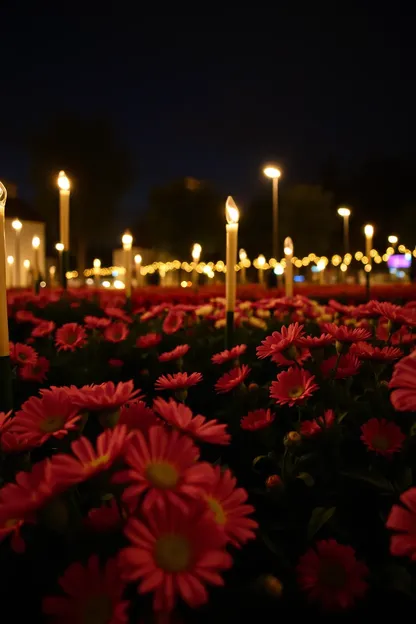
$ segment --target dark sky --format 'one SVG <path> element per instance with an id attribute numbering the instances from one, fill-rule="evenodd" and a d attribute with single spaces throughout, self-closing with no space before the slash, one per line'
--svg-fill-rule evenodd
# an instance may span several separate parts
<path id="1" fill-rule="evenodd" d="M 133 150 L 138 181 L 123 202 L 124 215 L 144 208 L 150 186 L 177 176 L 188 175 L 211 180 L 223 191 L 244 201 L 264 183 L 260 166 L 270 158 L 280 162 L 287 180 L 314 180 L 324 160 L 332 153 L 348 168 L 360 162 L 370 153 L 399 154 L 413 149 L 415 137 L 414 21 L 397 2 L 388 5 L 388 12 L 366 9 L 347 2 L 348 13 L 336 3 L 331 11 L 319 10 L 319 3 L 306 4 L 308 13 L 295 3 L 250 3 L 231 14 L 223 3 L 217 12 L 210 4 L 195 3 L 194 9 L 184 11 L 176 4 L 155 3 L 152 16 L 141 15 L 140 2 L 133 13 L 124 2 L 113 3 L 114 14 L 86 14 L 67 3 L 53 14 L 37 8 L 30 14 L 24 11 L 25 3 L 2 3 L 0 11 L 1 29 L 0 174 L 17 181 L 24 196 L 31 198 L 25 142 L 29 133 L 41 123 L 65 109 L 93 115 L 99 113 L 109 117 Z"/>

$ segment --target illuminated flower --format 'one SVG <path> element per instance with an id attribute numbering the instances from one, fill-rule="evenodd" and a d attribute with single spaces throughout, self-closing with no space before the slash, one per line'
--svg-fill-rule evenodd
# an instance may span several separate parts
<path id="1" fill-rule="evenodd" d="M 92 555 L 85 566 L 80 562 L 72 563 L 66 570 L 59 580 L 59 584 L 65 595 L 44 598 L 42 604 L 43 613 L 48 616 L 48 620 L 56 624 L 66 622 L 78 623 L 117 624 L 128 624 L 127 610 L 129 605 L 128 601 L 122 600 L 125 586 L 120 577 L 120 573 L 116 559 L 109 559 L 106 563 L 104 569 L 100 569 L 98 555 Z"/>
<path id="2" fill-rule="evenodd" d="M 369 360 L 385 362 L 393 361 L 399 359 L 403 356 L 403 352 L 399 348 L 386 346 L 382 348 L 376 347 L 364 342 L 360 342 L 351 346 L 350 353 L 356 355 L 361 360 Z"/>
<path id="3" fill-rule="evenodd" d="M 349 353 L 339 356 L 335 355 L 323 361 L 321 365 L 321 372 L 324 377 L 330 377 L 335 372 L 335 379 L 344 379 L 357 374 L 361 365 L 361 363 L 356 356 Z"/>
<path id="4" fill-rule="evenodd" d="M 301 365 L 310 357 L 310 353 L 309 349 L 301 348 L 297 346 L 293 345 L 285 351 L 280 353 L 276 353 L 272 356 L 271 360 L 280 366 L 292 366 L 295 362 L 299 365 Z"/>
<path id="5" fill-rule="evenodd" d="M 405 437 L 398 426 L 394 422 L 390 422 L 383 418 L 380 420 L 372 417 L 369 421 L 361 426 L 361 439 L 369 449 L 380 455 L 387 457 L 391 457 L 393 453 L 400 451 Z"/>
<path id="6" fill-rule="evenodd" d="M 171 310 L 167 315 L 163 322 L 162 329 L 165 334 L 172 334 L 177 332 L 183 325 L 185 314 L 183 311 L 177 311 Z"/>
<path id="7" fill-rule="evenodd" d="M 391 537 L 390 548 L 390 552 L 395 556 L 408 556 L 412 561 L 416 561 L 416 488 L 412 487 L 405 492 L 400 497 L 400 501 L 402 505 L 393 505 L 386 523 L 386 527 L 397 533 Z"/>
<path id="8" fill-rule="evenodd" d="M 106 429 L 97 437 L 95 448 L 89 440 L 83 436 L 71 443 L 71 451 L 73 455 L 61 454 L 53 456 L 52 460 L 54 474 L 59 481 L 68 485 L 82 482 L 112 467 L 114 463 L 122 457 L 124 450 L 127 431 L 125 426 L 119 425 L 112 429 Z"/>
<path id="9" fill-rule="evenodd" d="M 352 328 L 348 326 L 344 325 L 339 326 L 333 323 L 324 323 L 324 329 L 335 338 L 335 340 L 341 343 L 353 343 L 367 340 L 371 338 L 371 332 L 366 329 L 360 328 Z"/>
<path id="10" fill-rule="evenodd" d="M 168 306 L 164 303 L 162 303 L 162 304 L 154 306 L 149 310 L 142 315 L 140 319 L 141 322 L 143 323 L 159 316 L 166 310 Z"/>
<path id="11" fill-rule="evenodd" d="M 139 337 L 136 342 L 136 347 L 144 349 L 148 349 L 157 346 L 161 342 L 162 338 L 161 334 L 153 333 L 149 333 Z"/>
<path id="12" fill-rule="evenodd" d="M 111 324 L 111 320 L 105 317 L 98 317 L 87 315 L 84 319 L 84 323 L 86 328 L 92 330 L 99 329 L 103 329 L 107 327 Z"/>
<path id="13" fill-rule="evenodd" d="M 132 320 L 128 314 L 123 310 L 119 308 L 115 307 L 107 307 L 103 310 L 106 315 L 119 320 L 127 323 L 131 323 L 133 321 Z"/>
<path id="14" fill-rule="evenodd" d="M 238 360 L 240 355 L 244 354 L 248 345 L 242 344 L 234 347 L 229 350 L 225 350 L 216 354 L 212 356 L 211 360 L 214 364 L 219 365 L 225 363 L 229 361 Z"/>
<path id="15" fill-rule="evenodd" d="M 143 401 L 136 401 L 123 406 L 120 410 L 120 415 L 118 423 L 126 425 L 128 431 L 140 431 L 144 434 L 148 433 L 149 428 L 156 424 L 160 424 L 160 422 L 153 410 L 146 405 Z"/>
<path id="16" fill-rule="evenodd" d="M 100 507 L 91 509 L 85 521 L 86 526 L 95 531 L 101 533 L 105 533 L 117 530 L 117 529 L 121 528 L 122 520 L 116 500 L 113 497 L 108 505 L 104 504 Z"/>
<path id="17" fill-rule="evenodd" d="M 72 403 L 64 389 L 55 388 L 54 390 L 43 390 L 40 398 L 34 396 L 30 398 L 22 405 L 21 410 L 17 412 L 13 420 L 11 430 L 23 438 L 28 446 L 40 446 L 51 437 L 61 439 L 71 431 L 77 428 L 80 417 L 78 410 Z"/>
<path id="18" fill-rule="evenodd" d="M 117 483 L 128 483 L 123 493 L 123 500 L 129 504 L 134 503 L 133 508 L 137 505 L 139 498 L 144 495 L 143 502 L 141 508 L 145 514 L 154 506 L 164 513 L 171 506 L 179 506 L 185 511 L 189 509 L 190 500 L 201 497 L 204 487 L 210 479 L 210 464 L 198 462 L 199 451 L 190 438 L 182 435 L 177 431 L 168 431 L 158 425 L 149 430 L 148 441 L 139 431 L 131 438 L 125 452 L 125 461 L 130 468 L 115 475 L 113 481 Z"/>
<path id="19" fill-rule="evenodd" d="M 126 340 L 129 334 L 129 330 L 127 326 L 124 322 L 120 321 L 112 323 L 104 329 L 103 335 L 105 339 L 109 342 L 117 343 Z"/>
<path id="20" fill-rule="evenodd" d="M 395 409 L 399 411 L 416 411 L 416 350 L 410 355 L 405 357 L 395 365 L 392 378 L 390 382 L 389 387 L 394 389 L 390 397 L 391 402 Z"/>
<path id="21" fill-rule="evenodd" d="M 56 325 L 53 321 L 42 321 L 35 326 L 31 333 L 31 336 L 36 338 L 37 337 L 46 337 L 50 335 L 55 329 Z"/>
<path id="22" fill-rule="evenodd" d="M 376 300 L 371 300 L 368 304 L 371 310 L 373 316 L 379 316 L 388 320 L 389 321 L 402 324 L 407 322 L 406 311 L 401 307 L 396 305 L 389 302 L 380 302 Z"/>
<path id="23" fill-rule="evenodd" d="M 86 333 L 84 327 L 76 323 L 66 323 L 57 330 L 55 336 L 55 343 L 58 348 L 58 351 L 64 350 L 71 351 L 75 351 L 76 348 L 81 347 L 86 343 Z"/>
<path id="24" fill-rule="evenodd" d="M 270 409 L 257 409 L 257 410 L 249 412 L 246 416 L 242 418 L 240 424 L 242 429 L 246 430 L 251 431 L 262 429 L 269 426 L 275 419 L 275 414 L 271 413 Z"/>
<path id="25" fill-rule="evenodd" d="M 196 608 L 208 601 L 208 595 L 204 584 L 224 585 L 220 572 L 232 566 L 232 557 L 224 550 L 225 534 L 218 527 L 211 516 L 202 505 L 196 505 L 187 515 L 179 508 L 171 506 L 165 513 L 154 507 L 143 521 L 130 517 L 125 528 L 125 534 L 131 545 L 120 552 L 119 560 L 123 578 L 130 582 L 139 581 L 138 592 L 142 594 L 154 592 L 153 607 L 155 611 L 170 611 L 174 608 L 177 597 L 181 597 L 190 607 Z"/>
<path id="26" fill-rule="evenodd" d="M 172 391 L 182 390 L 186 389 L 195 385 L 202 381 L 202 377 L 201 373 L 196 372 L 191 374 L 185 373 L 179 373 L 163 375 L 156 380 L 155 387 L 156 390 L 174 390 Z"/>
<path id="27" fill-rule="evenodd" d="M 82 411 L 105 411 L 109 412 L 118 410 L 124 404 L 140 397 L 140 390 L 134 390 L 133 380 L 125 382 L 120 382 L 116 385 L 111 381 L 96 385 L 84 386 L 80 388 L 73 386 L 66 389 L 70 396 L 72 403 Z"/>
<path id="28" fill-rule="evenodd" d="M 50 366 L 49 360 L 46 357 L 40 356 L 35 364 L 27 364 L 20 367 L 18 373 L 20 378 L 26 381 L 29 381 L 41 383 L 46 379 Z"/>
<path id="29" fill-rule="evenodd" d="M 214 520 L 220 527 L 224 529 L 227 539 L 231 542 L 233 546 L 238 547 L 251 539 L 255 538 L 254 530 L 258 527 L 257 522 L 247 516 L 255 511 L 253 506 L 246 504 L 248 496 L 246 491 L 242 488 L 235 487 L 237 483 L 236 479 L 228 469 L 221 471 L 220 466 L 214 466 L 211 471 L 212 476 L 208 487 L 205 488 L 204 497 L 214 515 Z"/>
<path id="30" fill-rule="evenodd" d="M 246 365 L 242 365 L 241 367 L 237 367 L 226 373 L 219 378 L 215 385 L 215 389 L 218 394 L 226 393 L 236 388 L 242 384 L 245 380 L 251 371 L 251 369 Z"/>
<path id="31" fill-rule="evenodd" d="M 217 420 L 213 419 L 209 421 L 202 415 L 198 415 L 194 416 L 190 408 L 182 403 L 178 403 L 171 398 L 168 402 L 159 397 L 154 400 L 153 408 L 155 412 L 158 413 L 165 422 L 182 432 L 189 435 L 199 442 L 204 442 L 224 445 L 230 443 L 230 436 L 226 431 L 226 424 L 220 424 Z"/>
<path id="32" fill-rule="evenodd" d="M 312 349 L 316 349 L 323 348 L 330 345 L 334 343 L 334 338 L 331 334 L 323 333 L 320 337 L 308 336 L 303 336 L 297 339 L 297 345 L 305 348 Z"/>
<path id="33" fill-rule="evenodd" d="M 32 365 L 36 364 L 38 358 L 38 354 L 33 348 L 26 344 L 16 343 L 17 344 L 9 343 L 10 347 L 10 358 L 13 364 L 25 365 L 29 364 Z"/>
<path id="34" fill-rule="evenodd" d="M 300 428 L 300 432 L 303 436 L 307 437 L 311 437 L 323 431 L 328 428 L 332 427 L 335 422 L 335 415 L 333 410 L 326 410 L 323 416 L 317 418 L 312 420 L 304 420 L 301 424 Z"/>
<path id="35" fill-rule="evenodd" d="M 158 356 L 159 362 L 166 362 L 175 360 L 183 357 L 190 349 L 189 345 L 185 344 L 183 345 L 179 345 L 175 348 L 169 352 L 165 352 Z"/>
<path id="36" fill-rule="evenodd" d="M 18 310 L 15 315 L 15 320 L 19 323 L 31 323 L 35 325 L 40 322 L 40 319 L 36 318 L 33 313 L 32 311 L 26 310 Z"/>
<path id="37" fill-rule="evenodd" d="M 289 325 L 287 328 L 283 326 L 280 332 L 276 331 L 273 334 L 262 341 L 261 346 L 257 347 L 257 356 L 259 359 L 263 359 L 267 357 L 271 357 L 272 361 L 275 361 L 274 355 L 290 349 L 291 345 L 296 346 L 297 340 L 304 335 L 303 326 L 298 323 L 294 323 Z"/>
<path id="38" fill-rule="evenodd" d="M 297 568 L 298 583 L 302 590 L 308 593 L 310 602 L 319 602 L 325 610 L 331 610 L 346 609 L 352 607 L 357 599 L 364 596 L 368 588 L 368 583 L 364 580 L 368 575 L 368 568 L 364 563 L 357 560 L 354 549 L 350 546 L 340 544 L 333 539 L 318 541 L 314 548 L 310 548 L 300 559 Z"/>
<path id="39" fill-rule="evenodd" d="M 271 383 L 270 397 L 275 399 L 276 403 L 282 405 L 287 404 L 291 406 L 303 404 L 319 387 L 315 382 L 315 377 L 307 371 L 303 369 L 293 367 L 277 375 L 277 380 Z"/>

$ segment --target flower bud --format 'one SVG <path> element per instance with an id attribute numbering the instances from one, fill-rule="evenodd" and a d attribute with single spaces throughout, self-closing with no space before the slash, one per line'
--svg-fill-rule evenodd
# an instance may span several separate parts
<path id="1" fill-rule="evenodd" d="M 284 440 L 285 447 L 286 446 L 292 446 L 297 445 L 301 443 L 302 439 L 301 435 L 296 431 L 290 431 L 286 436 Z"/>
<path id="2" fill-rule="evenodd" d="M 268 490 L 274 490 L 279 488 L 279 489 L 284 485 L 280 476 L 276 474 L 272 474 L 274 475 L 271 475 L 267 478 L 265 483 Z"/>
<path id="3" fill-rule="evenodd" d="M 259 387 L 258 384 L 254 383 L 250 383 L 248 386 L 248 390 L 251 392 L 257 391 Z"/>
<path id="4" fill-rule="evenodd" d="M 266 575 L 263 581 L 265 590 L 266 589 L 267 593 L 275 597 L 280 598 L 283 592 L 283 585 L 280 580 L 276 577 L 272 575 Z"/>

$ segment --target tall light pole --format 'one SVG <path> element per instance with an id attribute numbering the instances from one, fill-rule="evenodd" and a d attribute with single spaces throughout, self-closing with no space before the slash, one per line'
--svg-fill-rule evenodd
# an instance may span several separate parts
<path id="1" fill-rule="evenodd" d="M 69 233 L 70 225 L 70 182 L 64 171 L 60 171 L 57 182 L 58 184 L 60 195 L 60 241 L 63 245 L 62 258 L 62 270 L 61 268 L 62 284 L 63 288 L 67 289 L 67 284 L 66 273 L 69 269 L 69 249 L 70 231 Z"/>
<path id="2" fill-rule="evenodd" d="M 62 254 L 64 250 L 64 246 L 62 242 L 58 242 L 60 243 L 56 243 L 55 248 L 58 252 L 58 261 L 59 277 L 59 281 L 62 288 L 64 285 L 65 280 L 63 262 Z"/>
<path id="3" fill-rule="evenodd" d="M 337 212 L 343 219 L 343 228 L 344 250 L 344 254 L 349 253 L 349 219 L 351 212 L 350 208 L 344 207 L 339 207 Z"/>
<path id="4" fill-rule="evenodd" d="M 8 323 L 7 292 L 6 285 L 6 254 L 5 231 L 5 208 L 7 197 L 7 192 L 6 188 L 0 180 L 0 410 L 6 413 L 13 408 L 12 378 L 10 362 L 10 353 Z"/>
<path id="5" fill-rule="evenodd" d="M 198 243 L 193 244 L 192 252 L 191 253 L 194 265 L 193 274 L 193 284 L 194 290 L 198 290 L 199 280 L 199 276 L 197 270 L 197 266 L 200 260 L 202 250 L 202 246 Z"/>
<path id="6" fill-rule="evenodd" d="M 273 166 L 266 166 L 263 171 L 264 175 L 272 180 L 272 191 L 273 209 L 272 250 L 272 256 L 278 260 L 279 245 L 278 230 L 278 180 L 281 175 L 281 171 L 277 167 Z"/>
<path id="7" fill-rule="evenodd" d="M 40 268 L 39 249 L 41 242 L 39 236 L 34 236 L 32 240 L 32 246 L 34 253 L 34 280 L 35 294 L 39 294 L 40 282 Z"/>
<path id="8" fill-rule="evenodd" d="M 389 237 L 388 235 L 388 240 L 389 244 L 393 246 L 394 251 L 396 250 L 396 246 L 398 242 L 398 236 L 394 235 L 390 235 Z"/>
<path id="9" fill-rule="evenodd" d="M 20 254 L 20 235 L 22 228 L 22 224 L 18 218 L 17 218 L 12 221 L 12 226 L 15 231 L 15 286 L 20 288 L 21 284 L 21 277 Z"/>
<path id="10" fill-rule="evenodd" d="M 132 267 L 132 249 L 133 237 L 130 232 L 126 230 L 122 237 L 122 242 L 124 253 L 125 277 L 125 291 L 127 299 L 130 299 L 131 295 L 131 289 Z"/>
<path id="11" fill-rule="evenodd" d="M 364 228 L 364 232 L 366 240 L 366 248 L 365 246 L 366 254 L 367 259 L 368 257 L 368 262 L 364 268 L 366 276 L 366 282 L 367 300 L 371 299 L 370 298 L 370 273 L 372 269 L 372 262 L 371 251 L 373 244 L 374 227 L 370 224 L 366 224 Z"/>

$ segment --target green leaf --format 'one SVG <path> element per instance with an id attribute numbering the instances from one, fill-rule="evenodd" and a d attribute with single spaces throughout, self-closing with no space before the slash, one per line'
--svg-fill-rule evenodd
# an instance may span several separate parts
<path id="1" fill-rule="evenodd" d="M 394 492 L 394 488 L 391 482 L 382 475 L 373 475 L 357 473 L 343 471 L 341 474 L 345 477 L 356 480 L 361 481 L 377 489 L 390 493 Z"/>
<path id="2" fill-rule="evenodd" d="M 307 532 L 307 536 L 308 540 L 311 540 L 317 532 L 321 529 L 323 525 L 327 523 L 333 515 L 335 513 L 336 507 L 326 508 L 322 507 L 318 507 L 313 510 L 308 525 Z"/>

